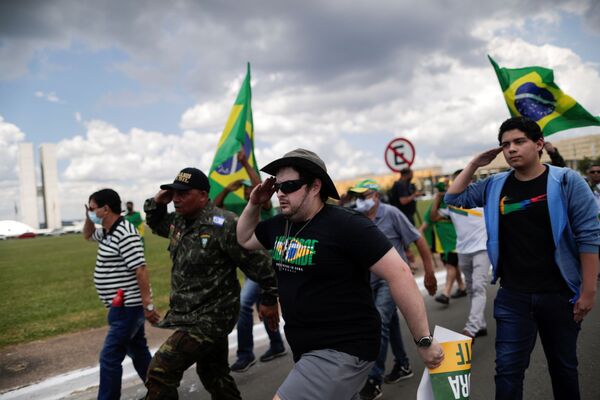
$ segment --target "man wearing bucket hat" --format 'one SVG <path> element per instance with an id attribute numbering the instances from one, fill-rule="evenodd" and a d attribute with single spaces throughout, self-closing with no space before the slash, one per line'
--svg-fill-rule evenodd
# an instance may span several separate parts
<path id="1" fill-rule="evenodd" d="M 286 336 L 294 355 L 295 366 L 278 390 L 275 399 L 293 400 L 306 399 L 345 399 L 356 398 L 367 377 L 379 350 L 381 322 L 371 294 L 369 273 L 373 272 L 389 282 L 392 295 L 403 313 L 417 345 L 419 353 L 428 367 L 436 367 L 442 362 L 444 355 L 442 348 L 431 336 L 423 300 L 408 267 L 386 237 L 369 219 L 354 211 L 325 203 L 328 197 L 339 199 L 339 195 L 326 169 L 324 162 L 313 152 L 303 149 L 297 149 L 268 164 L 261 170 L 273 176 L 254 189 L 238 223 L 237 232 L 238 242 L 247 249 L 272 249 L 273 264 L 277 273 Z M 280 215 L 259 223 L 260 205 L 270 199 L 277 192 L 281 210 Z"/>
<path id="2" fill-rule="evenodd" d="M 367 216 L 381 230 L 401 256 L 406 262 L 406 255 L 404 249 L 414 242 L 422 259 L 425 273 L 424 280 L 425 285 L 430 295 L 435 295 L 437 288 L 437 283 L 433 267 L 432 257 L 426 241 L 403 213 L 395 207 L 380 202 L 379 195 L 380 186 L 373 179 L 366 179 L 349 189 L 349 193 L 355 200 L 355 210 Z M 380 315 L 381 321 L 381 342 L 378 356 L 365 384 L 360 393 L 361 400 L 372 400 L 380 397 L 382 393 L 381 385 L 384 380 L 385 364 L 387 356 L 388 342 L 390 343 L 394 357 L 394 366 L 390 374 L 386 375 L 385 383 L 395 383 L 413 376 L 408 357 L 404 349 L 396 307 L 387 282 L 372 272 L 370 281 L 376 307 Z"/>
<path id="3" fill-rule="evenodd" d="M 185 370 L 195 363 L 197 372 L 203 385 L 213 398 L 224 399 L 241 399 L 240 394 L 230 373 L 228 362 L 228 343 L 227 336 L 232 330 L 238 318 L 240 299 L 240 289 L 236 271 L 237 266 L 259 284 L 263 290 L 260 312 L 273 330 L 278 324 L 277 292 L 275 276 L 270 264 L 270 258 L 263 253 L 244 250 L 237 244 L 235 234 L 237 216 L 231 212 L 214 207 L 208 196 L 210 187 L 208 179 L 203 172 L 195 168 L 185 168 L 176 177 L 172 184 L 161 185 L 161 190 L 152 198 L 146 200 L 144 207 L 148 224 L 154 233 L 170 239 L 169 250 L 173 263 L 171 280 L 170 309 L 158 326 L 175 330 L 154 356 L 150 364 L 146 384 L 148 391 L 146 399 L 176 399 L 179 383 Z M 175 213 L 167 213 L 167 204 L 173 201 L 175 208 Z"/>

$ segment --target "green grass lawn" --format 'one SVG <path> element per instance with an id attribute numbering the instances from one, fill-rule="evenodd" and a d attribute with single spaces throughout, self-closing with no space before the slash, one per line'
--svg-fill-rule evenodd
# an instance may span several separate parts
<path id="1" fill-rule="evenodd" d="M 85 241 L 81 235 L 72 234 L 58 237 L 41 237 L 30 239 L 0 241 L 0 323 L 0 348 L 12 344 L 20 343 L 80 330 L 105 325 L 106 310 L 97 296 L 93 282 L 93 273 L 97 247 L 95 243 Z M 167 307 L 170 278 L 170 262 L 167 250 L 167 240 L 148 233 L 146 237 L 146 255 L 156 306 L 163 314 Z"/>

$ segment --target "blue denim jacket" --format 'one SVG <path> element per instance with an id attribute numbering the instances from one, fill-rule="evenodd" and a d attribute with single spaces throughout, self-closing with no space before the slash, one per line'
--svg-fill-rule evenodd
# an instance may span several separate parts
<path id="1" fill-rule="evenodd" d="M 547 187 L 547 197 L 550 219 L 555 247 L 555 260 L 563 276 L 569 287 L 576 295 L 570 300 L 574 302 L 579 298 L 582 279 L 579 253 L 597 253 L 600 245 L 600 224 L 597 217 L 595 201 L 584 179 L 571 169 L 550 166 Z M 468 208 L 479 207 L 484 207 L 486 227 L 488 234 L 487 249 L 493 268 L 493 284 L 498 278 L 499 242 L 499 227 L 500 195 L 505 182 L 512 170 L 491 176 L 483 180 L 469 185 L 461 194 L 446 194 L 444 198 L 447 204 Z"/>

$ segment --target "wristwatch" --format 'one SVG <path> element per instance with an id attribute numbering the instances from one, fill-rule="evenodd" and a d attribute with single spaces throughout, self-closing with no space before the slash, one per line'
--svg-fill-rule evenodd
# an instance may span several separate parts
<path id="1" fill-rule="evenodd" d="M 431 335 L 427 336 L 424 336 L 417 340 L 415 340 L 415 344 L 419 347 L 423 348 L 427 348 L 430 347 L 433 341 L 433 336 Z"/>
<path id="2" fill-rule="evenodd" d="M 155 308 L 153 304 L 151 303 L 149 304 L 147 304 L 149 305 L 145 307 L 145 310 L 150 312 L 154 311 Z"/>

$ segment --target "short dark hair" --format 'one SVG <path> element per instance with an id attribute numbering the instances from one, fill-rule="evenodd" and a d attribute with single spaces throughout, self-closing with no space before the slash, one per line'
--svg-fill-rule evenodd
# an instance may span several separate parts
<path id="1" fill-rule="evenodd" d="M 512 117 L 503 122 L 499 129 L 498 138 L 499 144 L 502 145 L 502 137 L 505 132 L 516 129 L 524 133 L 526 137 L 533 141 L 533 142 L 537 142 L 539 139 L 543 139 L 543 134 L 539 125 L 534 121 L 526 117 L 519 116 L 517 117 Z M 543 153 L 541 149 L 538 153 L 541 158 L 542 153 Z"/>
<path id="2" fill-rule="evenodd" d="M 133 202 L 131 201 L 127 201 L 126 204 L 127 205 L 131 204 L 132 206 L 133 204 Z"/>
<path id="3" fill-rule="evenodd" d="M 512 130 L 517 129 L 521 131 L 531 140 L 535 142 L 541 138 L 543 138 L 543 135 L 540 126 L 534 121 L 526 117 L 519 116 L 510 118 L 503 122 L 499 129 L 498 138 L 499 143 L 501 144 L 503 134 L 508 131 Z"/>
<path id="4" fill-rule="evenodd" d="M 592 162 L 588 167 L 587 169 L 588 171 L 592 169 L 590 168 L 596 167 L 600 167 L 600 162 Z"/>
<path id="5" fill-rule="evenodd" d="M 403 168 L 400 172 L 401 176 L 405 176 L 413 172 L 412 171 L 409 167 L 405 167 L 407 168 Z"/>
<path id="6" fill-rule="evenodd" d="M 118 193 L 112 189 L 106 188 L 93 193 L 89 197 L 88 202 L 94 200 L 98 207 L 103 207 L 107 204 L 113 213 L 118 214 L 122 213 L 121 205 L 121 201 L 120 197 Z"/>
<path id="7" fill-rule="evenodd" d="M 289 167 L 298 172 L 299 178 L 305 181 L 308 187 L 312 186 L 314 182 L 318 177 L 313 173 L 303 168 L 296 166 L 291 166 Z M 326 192 L 323 183 L 321 189 L 319 193 L 320 197 L 323 202 L 326 202 L 329 196 Z"/>

